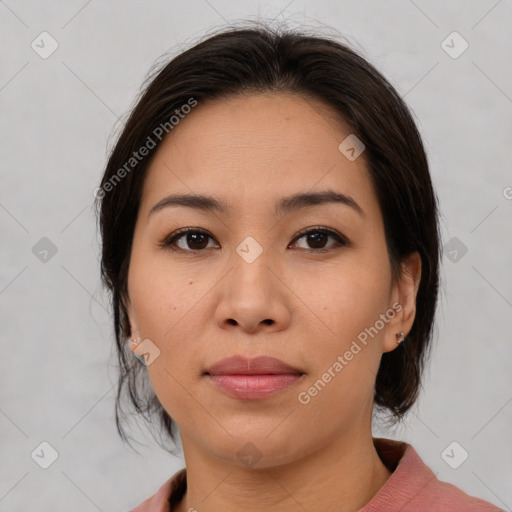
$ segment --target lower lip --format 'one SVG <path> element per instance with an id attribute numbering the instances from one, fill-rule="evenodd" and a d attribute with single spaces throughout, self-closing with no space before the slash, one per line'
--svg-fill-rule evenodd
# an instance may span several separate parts
<path id="1" fill-rule="evenodd" d="M 221 391 L 227 395 L 239 399 L 261 399 L 275 394 L 294 385 L 303 375 L 297 374 L 280 374 L 272 375 L 266 374 L 264 375 L 209 375 L 210 381 Z"/>

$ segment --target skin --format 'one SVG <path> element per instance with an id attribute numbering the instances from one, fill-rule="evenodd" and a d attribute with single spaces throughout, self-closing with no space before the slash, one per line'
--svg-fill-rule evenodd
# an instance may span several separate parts
<path id="1" fill-rule="evenodd" d="M 350 162 L 337 147 L 351 133 L 326 104 L 294 94 L 266 93 L 201 103 L 177 125 L 154 154 L 144 185 L 134 236 L 128 279 L 128 311 L 132 330 L 158 347 L 160 354 L 147 368 L 152 385 L 163 407 L 179 426 L 187 472 L 188 490 L 177 511 L 228 511 L 356 511 L 368 503 L 391 475 L 373 446 L 371 424 L 375 378 L 382 354 L 397 348 L 395 333 L 409 333 L 414 320 L 416 296 L 421 274 L 421 259 L 416 252 L 403 263 L 403 276 L 394 282 L 388 258 L 381 213 L 363 155 Z M 202 374 L 210 365 L 233 354 L 274 356 L 306 373 L 298 384 L 262 400 L 238 400 L 224 395 Z M 358 334 L 374 324 L 397 301 L 402 307 L 349 363 L 307 404 L 300 404 L 297 394 L 311 387 L 349 347 Z M 350 195 L 364 211 L 364 217 L 348 206 L 334 203 L 311 206 L 276 217 L 273 206 L 280 198 L 299 192 L 313 192 L 327 189 Z M 181 206 L 165 208 L 147 217 L 152 206 L 171 193 L 206 193 L 226 202 L 230 209 L 227 213 L 207 212 Z M 182 236 L 175 251 L 157 244 L 183 226 L 204 230 L 212 237 L 195 240 Z M 296 237 L 302 229 L 321 226 L 338 232 L 350 242 L 340 247 L 331 236 L 315 245 L 307 236 Z M 235 250 L 250 235 L 263 249 L 258 258 L 249 264 Z M 248 467 L 236 454 L 250 441 L 261 457 L 255 466 Z"/>

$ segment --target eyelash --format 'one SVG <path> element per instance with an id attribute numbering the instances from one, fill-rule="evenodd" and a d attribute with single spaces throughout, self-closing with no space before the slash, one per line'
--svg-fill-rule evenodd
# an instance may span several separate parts
<path id="1" fill-rule="evenodd" d="M 309 249 L 310 251 L 318 253 L 325 253 L 335 249 L 350 245 L 349 241 L 339 233 L 334 230 L 318 226 L 318 227 L 306 228 L 298 233 L 291 243 L 292 245 L 294 243 L 305 235 L 312 233 L 321 233 L 332 237 L 336 242 L 329 247 L 318 249 Z M 197 233 L 205 235 L 213 239 L 213 237 L 207 232 L 201 229 L 189 227 L 177 231 L 168 236 L 158 243 L 158 246 L 171 251 L 179 251 L 187 253 L 198 253 L 203 252 L 207 249 L 183 249 L 176 246 L 175 243 L 181 238 L 188 233 Z"/>

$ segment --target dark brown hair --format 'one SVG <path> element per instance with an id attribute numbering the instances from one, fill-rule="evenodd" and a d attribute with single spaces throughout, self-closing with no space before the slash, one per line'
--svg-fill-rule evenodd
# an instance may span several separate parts
<path id="1" fill-rule="evenodd" d="M 422 140 L 408 108 L 392 85 L 364 58 L 354 50 L 334 38 L 308 34 L 304 31 L 275 29 L 263 24 L 242 27 L 225 29 L 206 38 L 167 62 L 148 79 L 111 153 L 97 195 L 97 206 L 102 240 L 101 273 L 103 283 L 111 294 L 115 337 L 120 368 L 116 405 L 116 424 L 123 441 L 127 440 L 123 427 L 122 393 L 126 386 L 131 406 L 139 413 L 149 413 L 148 423 L 152 424 L 151 415 L 156 413 L 162 430 L 175 442 L 176 426 L 153 392 L 145 367 L 127 348 L 127 339 L 131 334 L 125 306 L 131 246 L 146 171 L 160 143 L 158 127 L 167 127 L 166 134 L 172 131 L 171 118 L 182 111 L 183 105 L 247 93 L 266 92 L 293 93 L 323 101 L 365 145 L 365 159 L 383 216 L 388 253 L 394 278 L 400 277 L 402 259 L 417 250 L 422 258 L 422 276 L 417 296 L 415 321 L 404 342 L 396 349 L 383 355 L 376 379 L 374 400 L 377 410 L 390 412 L 391 421 L 399 421 L 416 401 L 432 337 L 438 293 L 440 246 L 437 199 L 434 192 Z M 148 156 L 135 161 L 133 155 L 143 146 L 149 147 L 149 139 L 156 148 L 151 149 Z"/>

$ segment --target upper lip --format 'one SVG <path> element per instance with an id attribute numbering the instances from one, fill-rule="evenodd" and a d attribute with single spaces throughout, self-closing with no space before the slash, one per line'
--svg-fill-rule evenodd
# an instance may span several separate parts
<path id="1" fill-rule="evenodd" d="M 206 373 L 210 375 L 248 375 L 283 374 L 304 374 L 301 370 L 291 366 L 280 360 L 272 357 L 261 356 L 250 358 L 240 355 L 237 355 L 221 360 L 211 366 L 207 369 Z"/>

